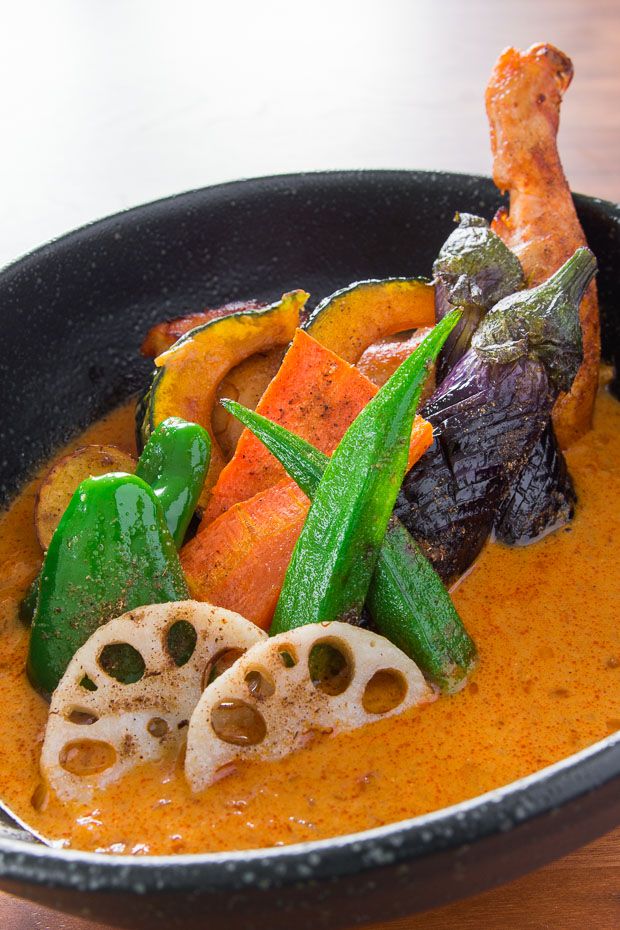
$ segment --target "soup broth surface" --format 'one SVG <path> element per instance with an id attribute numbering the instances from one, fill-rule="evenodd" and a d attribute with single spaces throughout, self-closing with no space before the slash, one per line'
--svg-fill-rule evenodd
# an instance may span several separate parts
<path id="1" fill-rule="evenodd" d="M 569 450 L 567 458 L 580 500 L 573 524 L 528 547 L 511 549 L 491 542 L 453 593 L 457 608 L 479 647 L 480 663 L 465 690 L 417 710 L 335 737 L 318 737 L 307 749 L 276 763 L 245 765 L 201 795 L 191 795 L 177 760 L 142 766 L 85 805 L 64 805 L 42 787 L 37 765 L 49 706 L 31 689 L 24 672 L 29 633 L 18 620 L 18 603 L 40 567 L 42 554 L 33 529 L 33 509 L 40 477 L 27 485 L 0 522 L 0 798 L 44 837 L 81 849 L 134 854 L 182 853 L 268 847 L 363 830 L 444 807 L 505 784 L 559 760 L 620 729 L 620 649 L 618 548 L 620 543 L 620 406 L 604 389 L 598 396 L 594 429 Z M 125 405 L 88 429 L 73 445 L 112 442 L 133 453 L 133 404 Z"/>

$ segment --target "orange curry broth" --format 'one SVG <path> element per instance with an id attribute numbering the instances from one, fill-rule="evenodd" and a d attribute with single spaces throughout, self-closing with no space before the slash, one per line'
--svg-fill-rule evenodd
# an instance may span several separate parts
<path id="1" fill-rule="evenodd" d="M 578 751 L 620 727 L 620 627 L 617 620 L 620 475 L 620 405 L 604 391 L 598 397 L 595 428 L 569 451 L 568 459 L 580 499 L 574 524 L 527 548 L 513 549 L 490 543 L 454 593 L 456 605 L 479 647 L 480 663 L 469 685 L 462 692 L 415 711 L 340 736 L 319 738 L 308 748 L 278 763 L 248 765 L 199 796 L 191 795 L 179 766 L 170 761 L 140 767 L 85 806 L 62 806 L 52 795 L 38 812 L 30 801 L 39 783 L 38 762 L 48 706 L 30 687 L 23 671 L 29 635 L 17 619 L 17 603 L 39 567 L 41 553 L 34 535 L 32 515 L 37 480 L 27 486 L 0 522 L 0 705 L 4 714 L 0 737 L 0 798 L 42 834 L 82 849 L 137 853 L 197 852 L 279 845 L 356 831 L 441 808 L 509 782 Z M 127 405 L 88 429 L 79 442 L 113 442 L 131 450 L 133 405 Z"/>

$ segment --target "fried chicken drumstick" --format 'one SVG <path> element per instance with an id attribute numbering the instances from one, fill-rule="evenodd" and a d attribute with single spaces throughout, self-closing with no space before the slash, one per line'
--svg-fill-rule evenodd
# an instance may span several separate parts
<path id="1" fill-rule="evenodd" d="M 523 52 L 511 48 L 506 49 L 497 60 L 486 91 L 486 107 L 490 126 L 494 180 L 499 190 L 510 193 L 510 210 L 500 209 L 493 222 L 493 229 L 516 254 L 521 262 L 529 287 L 539 284 L 556 271 L 577 247 L 587 244 L 575 210 L 570 191 L 559 157 L 556 142 L 561 101 L 573 75 L 572 63 L 565 54 L 550 44 L 540 43 Z M 590 428 L 597 385 L 600 356 L 600 334 L 596 286 L 592 282 L 580 306 L 580 316 L 583 336 L 583 362 L 570 392 L 561 396 L 554 407 L 553 422 L 560 445 L 565 448 Z"/>

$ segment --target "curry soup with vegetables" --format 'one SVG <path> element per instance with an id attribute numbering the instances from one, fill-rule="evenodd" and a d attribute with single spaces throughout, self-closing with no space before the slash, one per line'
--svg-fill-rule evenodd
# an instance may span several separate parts
<path id="1" fill-rule="evenodd" d="M 39 755 L 49 705 L 31 689 L 24 672 L 29 635 L 17 618 L 17 605 L 39 565 L 40 553 L 31 518 L 39 480 L 30 483 L 2 519 L 0 530 L 2 637 L 0 649 L 0 705 L 8 712 L 0 738 L 0 797 L 42 835 L 83 849 L 156 854 L 240 849 L 324 838 L 376 826 L 441 808 L 507 783 L 574 753 L 620 728 L 620 632 L 616 618 L 620 593 L 617 566 L 618 510 L 609 504 L 620 496 L 620 404 L 603 387 L 598 396 L 593 430 L 572 447 L 567 456 L 580 501 L 573 524 L 532 546 L 513 549 L 491 542 L 453 593 L 456 605 L 479 648 L 480 662 L 467 688 L 421 709 L 337 737 L 317 737 L 309 748 L 276 763 L 251 763 L 196 797 L 187 788 L 179 763 L 172 760 L 141 767 L 96 796 L 90 804 L 66 806 L 40 788 Z M 133 453 L 133 404 L 127 404 L 90 428 L 72 446 L 110 442 Z"/>
<path id="2" fill-rule="evenodd" d="M 427 278 L 415 276 L 353 281 L 321 300 L 297 288 L 269 305 L 250 298 L 157 323 L 145 335 L 141 355 L 155 360 L 145 394 L 94 424 L 26 486 L 0 520 L 0 802 L 47 842 L 83 849 L 135 855 L 246 849 L 333 837 L 437 810 L 499 787 L 569 756 L 620 728 L 619 577 L 620 405 L 607 388 L 612 373 L 601 368 L 596 258 L 587 246 L 557 152 L 558 110 L 573 73 L 570 58 L 550 44 L 537 44 L 523 53 L 509 48 L 498 58 L 486 92 L 496 184 L 511 197 L 493 219 L 458 213 Z"/>

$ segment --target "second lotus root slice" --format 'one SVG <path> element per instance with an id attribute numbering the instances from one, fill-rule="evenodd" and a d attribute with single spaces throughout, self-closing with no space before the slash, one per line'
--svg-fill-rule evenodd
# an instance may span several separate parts
<path id="1" fill-rule="evenodd" d="M 275 760 L 304 747 L 315 732 L 337 734 L 434 700 L 436 696 L 413 661 L 382 636 L 335 620 L 331 623 L 311 624 L 257 643 L 204 692 L 190 720 L 185 765 L 186 776 L 193 791 L 201 791 L 232 771 L 239 760 Z"/>

